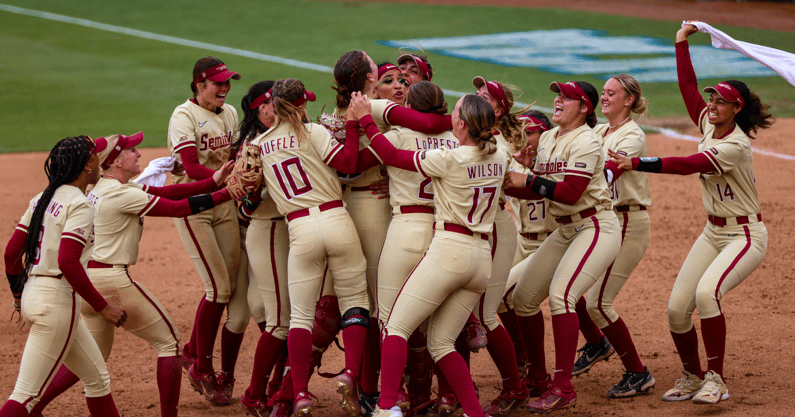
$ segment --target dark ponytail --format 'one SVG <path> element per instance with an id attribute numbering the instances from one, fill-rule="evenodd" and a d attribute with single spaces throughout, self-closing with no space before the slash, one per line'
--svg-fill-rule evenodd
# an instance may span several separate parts
<path id="1" fill-rule="evenodd" d="M 575 81 L 574 83 L 578 85 L 585 92 L 592 104 L 593 111 L 586 116 L 585 122 L 592 128 L 596 126 L 597 122 L 597 117 L 595 113 L 595 109 L 599 102 L 599 95 L 597 91 L 594 86 L 587 82 L 583 81 Z"/>
<path id="2" fill-rule="evenodd" d="M 759 97 L 754 93 L 749 90 L 745 83 L 737 80 L 729 80 L 725 82 L 733 87 L 742 95 L 745 105 L 735 117 L 735 122 L 748 137 L 754 139 L 758 129 L 766 129 L 770 127 L 774 121 L 772 115 L 767 112 L 770 106 L 762 103 Z"/>
<path id="3" fill-rule="evenodd" d="M 44 165 L 44 169 L 49 181 L 49 185 L 45 189 L 35 207 L 28 229 L 28 233 L 25 246 L 26 254 L 25 268 L 29 272 L 34 261 L 39 255 L 39 242 L 44 216 L 54 194 L 60 186 L 70 183 L 79 177 L 92 154 L 92 141 L 86 135 L 76 137 L 68 137 L 59 141 L 51 151 Z"/>

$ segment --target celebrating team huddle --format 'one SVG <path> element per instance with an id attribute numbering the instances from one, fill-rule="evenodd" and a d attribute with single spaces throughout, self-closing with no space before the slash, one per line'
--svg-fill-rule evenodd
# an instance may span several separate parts
<path id="1" fill-rule="evenodd" d="M 514 111 L 514 86 L 475 76 L 472 90 L 449 108 L 427 56 L 407 54 L 377 65 L 365 51 L 345 52 L 334 66 L 335 105 L 332 112 L 309 116 L 306 105 L 317 97 L 299 80 L 258 81 L 242 99 L 243 120 L 225 98 L 239 75 L 214 56 L 199 59 L 192 70 L 191 98 L 175 108 L 168 126 L 168 148 L 176 165 L 173 185 L 135 183 L 143 134 L 64 138 L 55 145 L 44 166 L 50 185 L 31 200 L 5 250 L 6 271 L 17 308 L 31 328 L 14 391 L 0 411 L 0 416 L 43 416 L 48 403 L 80 380 L 91 416 L 118 416 L 106 364 L 118 326 L 149 342 L 158 353 L 157 374 L 161 416 L 177 416 L 183 369 L 193 389 L 215 406 L 230 405 L 235 394 L 235 366 L 250 316 L 262 330 L 254 356 L 251 380 L 238 396 L 246 415 L 308 417 L 319 414 L 308 384 L 314 371 L 334 380 L 346 416 L 505 416 L 522 410 L 542 414 L 575 406 L 578 397 L 572 380 L 617 353 L 626 373 L 605 392 L 612 399 L 647 393 L 657 384 L 613 303 L 649 246 L 651 195 L 647 173 L 699 174 L 708 223 L 679 271 L 668 305 L 669 328 L 685 373 L 661 399 L 713 405 L 730 397 L 723 375 L 726 327 L 720 299 L 748 276 L 763 260 L 768 242 L 755 187 L 749 137 L 772 124 L 765 105 L 741 81 L 729 80 L 703 90 L 711 95 L 707 104 L 700 95 L 686 39 L 698 29 L 686 24 L 676 34 L 676 56 L 680 88 L 688 113 L 705 137 L 689 157 L 648 157 L 645 135 L 632 116 L 644 114 L 648 103 L 637 80 L 623 73 L 609 78 L 601 90 L 585 81 L 551 82 L 554 95 L 552 117 L 529 107 Z M 205 287 L 189 338 L 182 340 L 164 305 L 131 275 L 146 216 L 173 217 L 181 240 Z M 469 368 L 470 354 L 485 346 L 503 381 L 497 398 L 481 399 Z M 337 376 L 319 372 L 322 356 L 340 332 L 344 348 L 344 368 Z M 548 298 L 554 339 L 554 373 L 547 370 L 542 305 Z M 692 315 L 697 307 L 708 361 L 703 369 Z M 216 372 L 212 357 L 224 309 L 228 314 L 221 330 L 221 370 Z M 597 125 L 598 105 L 608 122 Z M 586 341 L 577 358 L 579 333 Z"/>

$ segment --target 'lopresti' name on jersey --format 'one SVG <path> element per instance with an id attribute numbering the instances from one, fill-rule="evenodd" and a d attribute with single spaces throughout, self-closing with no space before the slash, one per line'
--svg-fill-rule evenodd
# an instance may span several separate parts
<path id="1" fill-rule="evenodd" d="M 490 163 L 488 164 L 482 164 L 467 166 L 467 172 L 470 180 L 471 179 L 490 177 L 496 177 L 500 178 L 504 177 L 504 167 L 502 164 L 494 163 Z"/>
<path id="2" fill-rule="evenodd" d="M 300 148 L 299 143 L 295 139 L 295 135 L 290 135 L 289 137 L 285 136 L 272 139 L 264 142 L 260 144 L 261 155 L 267 155 L 274 152 L 287 149 L 295 149 Z"/>
<path id="3" fill-rule="evenodd" d="M 416 149 L 419 150 L 429 150 L 442 148 L 455 149 L 461 145 L 459 143 L 453 140 L 445 138 L 427 137 L 415 137 Z"/>

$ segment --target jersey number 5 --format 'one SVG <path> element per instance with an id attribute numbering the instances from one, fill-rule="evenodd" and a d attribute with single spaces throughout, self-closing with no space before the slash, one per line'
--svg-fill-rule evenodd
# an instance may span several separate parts
<path id="1" fill-rule="evenodd" d="M 302 166 L 300 158 L 294 157 L 286 159 L 281 162 L 270 165 L 274 173 L 286 199 L 290 200 L 295 197 L 309 192 L 314 189 L 306 172 Z M 296 174 L 300 176 L 300 180 L 303 185 L 298 187 L 292 168 L 293 167 Z"/>
<path id="2" fill-rule="evenodd" d="M 491 207 L 497 192 L 497 187 L 491 186 L 487 187 L 472 187 L 473 195 L 472 206 L 467 216 L 468 223 L 472 225 L 476 224 L 474 221 L 475 214 L 480 206 L 485 202 L 486 204 L 477 223 L 477 224 L 481 223 L 485 214 Z"/>

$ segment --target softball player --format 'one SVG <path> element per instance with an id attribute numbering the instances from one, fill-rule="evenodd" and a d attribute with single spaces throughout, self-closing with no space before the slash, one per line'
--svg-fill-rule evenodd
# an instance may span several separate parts
<path id="1" fill-rule="evenodd" d="M 178 233 L 205 286 L 206 294 L 199 306 L 190 342 L 183 348 L 183 359 L 189 365 L 188 374 L 192 386 L 214 405 L 226 405 L 230 402 L 225 392 L 226 388 L 217 383 L 213 368 L 212 357 L 215 339 L 224 309 L 234 289 L 240 254 L 239 232 L 235 204 L 231 200 L 206 212 L 175 220 Z M 191 88 L 195 96 L 176 108 L 170 119 L 168 133 L 168 146 L 172 156 L 184 165 L 185 175 L 174 175 L 175 183 L 180 184 L 192 182 L 208 178 L 229 159 L 229 146 L 234 137 L 238 121 L 236 109 L 224 101 L 231 86 L 229 79 L 240 79 L 240 74 L 230 71 L 218 58 L 206 57 L 197 61 L 194 67 Z"/>
<path id="2" fill-rule="evenodd" d="M 732 79 L 704 89 L 711 96 L 706 104 L 698 91 L 696 76 L 690 58 L 687 37 L 698 31 L 694 25 L 686 25 L 676 33 L 677 65 L 680 89 L 690 117 L 700 128 L 704 137 L 698 147 L 699 153 L 687 157 L 649 158 L 628 158 L 615 152 L 608 152 L 620 169 L 684 175 L 699 173 L 705 209 L 708 215 L 707 225 L 689 253 L 676 279 L 668 305 L 669 327 L 686 375 L 662 396 L 664 401 L 681 401 L 689 399 L 698 404 L 715 404 L 730 397 L 723 377 L 723 364 L 725 355 L 726 325 L 720 302 L 726 293 L 740 284 L 762 262 L 768 243 L 767 230 L 762 222 L 753 171 L 750 139 L 760 129 L 768 128 L 772 123 L 771 117 L 757 95 L 751 92 L 744 83 Z M 698 338 L 690 316 L 698 308 L 707 363 L 706 372 L 702 371 L 698 350 Z"/>
<path id="3" fill-rule="evenodd" d="M 366 97 L 357 96 L 353 111 L 370 138 L 374 151 L 389 165 L 417 172 L 433 180 L 436 215 L 435 233 L 428 250 L 400 290 L 387 322 L 382 351 L 382 389 L 376 416 L 403 416 L 397 404 L 397 393 L 406 363 L 408 337 L 428 316 L 428 350 L 469 416 L 482 416 L 484 411 L 480 408 L 468 368 L 453 346 L 469 314 L 485 289 L 491 270 L 491 253 L 487 235 L 492 232 L 497 205 L 495 201 L 510 157 L 507 152 L 497 146 L 491 132 L 494 121 L 494 112 L 485 100 L 474 95 L 467 95 L 458 101 L 452 115 L 453 133 L 459 140 L 460 147 L 453 149 L 442 148 L 425 151 L 396 150 L 378 130 L 369 114 L 369 106 Z"/>
<path id="4" fill-rule="evenodd" d="M 344 373 L 337 379 L 338 390 L 343 396 L 341 403 L 346 413 L 355 416 L 359 414 L 358 392 L 357 388 L 365 339 L 369 323 L 367 284 L 365 277 L 366 263 L 354 225 L 343 206 L 341 186 L 334 169 L 348 174 L 355 171 L 359 145 L 352 140 L 347 140 L 344 146 L 333 138 L 323 126 L 307 122 L 305 103 L 316 98 L 297 80 L 288 79 L 277 81 L 273 88 L 273 108 L 279 122 L 251 142 L 260 147 L 265 181 L 280 213 L 287 217 L 290 237 L 290 248 L 288 258 L 288 287 L 291 309 L 288 345 L 295 396 L 294 412 L 297 417 L 312 416 L 313 407 L 308 390 L 308 380 L 310 375 L 311 337 L 316 302 L 320 292 L 326 264 L 333 277 L 334 290 L 339 299 L 346 361 Z"/>
<path id="5" fill-rule="evenodd" d="M 85 267 L 94 244 L 94 210 L 85 195 L 86 187 L 99 181 L 99 158 L 96 154 L 104 150 L 108 144 L 103 140 L 95 141 L 86 136 L 65 138 L 56 144 L 45 163 L 45 170 L 49 183 L 46 189 L 33 198 L 8 244 L 5 253 L 6 272 L 15 298 L 15 305 L 31 328 L 22 357 L 19 375 L 13 392 L 0 411 L 0 417 L 24 417 L 34 407 L 61 365 L 66 364 L 83 381 L 89 413 L 94 417 L 107 416 L 119 416 L 110 389 L 110 378 L 100 350 L 78 314 L 83 300 L 107 321 L 117 326 L 123 325 L 127 317 L 124 309 L 110 304 L 96 290 L 87 276 Z M 22 263 L 23 251 L 26 256 Z"/>
<path id="6" fill-rule="evenodd" d="M 408 81 L 405 80 L 400 69 L 391 63 L 386 62 L 378 65 L 378 85 L 375 90 L 374 98 L 379 99 L 384 99 L 389 100 L 402 106 L 406 104 L 406 95 L 408 91 Z"/>
<path id="7" fill-rule="evenodd" d="M 407 88 L 420 81 L 431 81 L 433 73 L 432 67 L 426 56 L 423 56 L 415 54 L 404 54 L 399 56 L 397 60 L 398 66 L 404 78 L 408 83 Z"/>
<path id="8" fill-rule="evenodd" d="M 513 307 L 512 294 L 518 280 L 524 271 L 532 256 L 547 236 L 558 227 L 553 216 L 548 215 L 549 203 L 548 199 L 532 200 L 526 200 L 510 197 L 509 201 L 517 231 L 517 245 L 510 272 L 505 287 L 505 293 L 501 304 L 497 311 L 501 321 L 512 341 L 516 358 L 517 368 L 520 378 L 525 379 L 527 358 L 519 330 L 517 318 Z M 553 127 L 545 114 L 537 110 L 528 110 L 518 117 L 524 120 L 528 146 L 536 153 L 541 134 Z M 508 169 L 530 175 L 530 169 L 523 166 L 513 159 Z"/>
<path id="9" fill-rule="evenodd" d="M 509 171 L 506 181 L 508 186 L 527 187 L 521 192 L 512 191 L 512 195 L 532 199 L 541 196 L 550 200 L 549 211 L 560 225 L 540 246 L 520 278 L 513 293 L 513 301 L 522 331 L 522 339 L 528 355 L 528 384 L 540 392 L 548 383 L 543 348 L 543 317 L 540 310 L 540 303 L 548 297 L 551 310 L 556 359 L 554 380 L 540 398 L 527 405 L 532 412 L 545 413 L 573 406 L 576 401 L 576 393 L 570 383 L 580 325 L 575 310 L 575 303 L 599 278 L 613 261 L 620 248 L 620 228 L 609 197 L 607 183 L 603 174 L 605 162 L 601 142 L 591 128 L 597 123 L 593 108 L 598 96 L 594 87 L 584 81 L 563 83 L 552 82 L 549 89 L 559 94 L 555 100 L 553 119 L 559 126 L 544 133 L 539 140 L 538 155 L 534 164 L 528 150 L 524 149 L 519 161 L 526 166 L 533 166 L 532 176 Z"/>
<path id="10" fill-rule="evenodd" d="M 278 210 L 269 192 L 260 201 L 259 194 L 254 202 L 246 201 L 241 206 L 241 212 L 251 219 L 245 242 L 251 269 L 251 277 L 258 290 L 258 295 L 263 306 L 265 327 L 259 339 L 255 353 L 251 382 L 241 398 L 241 404 L 252 415 L 260 417 L 269 415 L 268 399 L 265 395 L 268 380 L 277 362 L 286 354 L 290 309 L 287 275 L 289 236 L 284 217 Z M 274 108 L 272 98 L 274 81 L 263 81 L 253 85 L 242 99 L 244 118 L 240 126 L 240 143 L 252 141 L 258 136 L 266 132 L 275 122 Z"/>
<path id="11" fill-rule="evenodd" d="M 88 266 L 89 277 L 100 294 L 122 307 L 129 314 L 123 328 L 150 343 L 158 352 L 157 379 L 160 395 L 162 416 L 176 416 L 180 390 L 181 368 L 178 332 L 161 303 L 141 284 L 131 279 L 127 266 L 136 264 L 144 216 L 175 217 L 192 214 L 231 199 L 229 192 L 224 189 L 211 195 L 191 196 L 216 190 L 231 171 L 234 164 L 228 163 L 211 178 L 195 183 L 157 187 L 142 186 L 128 180 L 141 173 L 138 163 L 141 154 L 135 149 L 143 140 L 143 132 L 130 136 L 114 135 L 103 138 L 109 146 L 98 155 L 104 175 L 87 196 L 94 207 L 95 244 Z M 82 318 L 95 340 L 105 360 L 110 356 L 116 330 L 100 314 L 84 305 L 81 311 Z M 78 378 L 63 365 L 41 401 L 32 411 L 40 413 L 49 401 L 76 383 Z"/>
<path id="12" fill-rule="evenodd" d="M 587 303 L 583 297 L 577 302 L 577 310 L 581 331 L 586 340 L 586 345 L 580 349 L 582 353 L 575 363 L 573 370 L 575 376 L 589 371 L 595 362 L 606 359 L 616 350 L 626 371 L 620 382 L 609 389 L 607 395 L 611 398 L 634 396 L 642 392 L 646 392 L 654 386 L 655 380 L 640 359 L 627 327 L 612 307 L 613 301 L 643 256 L 649 243 L 650 223 L 647 208 L 652 205 L 647 173 L 629 172 L 616 179 L 610 169 L 612 164 L 607 162 L 608 178 L 613 177 L 610 187 L 610 195 L 621 229 L 621 248 L 614 262 L 606 272 L 588 292 Z M 631 114 L 643 114 L 648 102 L 641 95 L 640 85 L 633 77 L 623 74 L 610 78 L 604 85 L 601 96 L 602 112 L 608 120 L 608 124 L 599 124 L 594 129 L 595 133 L 603 139 L 605 152 L 609 149 L 628 157 L 645 157 L 647 153 L 645 134 L 632 119 Z"/>

